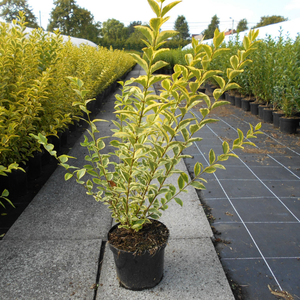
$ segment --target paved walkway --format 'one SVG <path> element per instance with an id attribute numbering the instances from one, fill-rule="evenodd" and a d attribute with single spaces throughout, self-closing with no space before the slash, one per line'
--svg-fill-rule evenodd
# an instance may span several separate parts
<path id="1" fill-rule="evenodd" d="M 76 299 L 80 300 L 121 299 L 177 299 L 230 300 L 234 298 L 222 267 L 212 242 L 213 234 L 197 195 L 194 189 L 190 189 L 184 200 L 184 208 L 175 204 L 170 207 L 163 216 L 162 221 L 170 228 L 171 237 L 165 253 L 165 271 L 163 281 L 156 287 L 147 291 L 132 292 L 118 286 L 110 251 L 105 246 L 107 232 L 112 225 L 112 221 L 106 207 L 86 195 L 84 189 L 73 181 L 64 182 L 64 172 L 63 168 L 58 168 L 19 218 L 0 242 L 0 299 L 7 300 L 13 299 L 36 300 L 57 300 Z M 97 118 L 113 120 L 114 95 L 110 95 Z M 86 152 L 80 145 L 82 137 L 70 152 L 71 156 L 78 157 L 76 164 L 81 165 Z M 106 136 L 111 134 L 112 123 L 100 123 L 101 135 Z M 129 78 L 143 73 L 138 66 L 129 74 Z M 186 170 L 185 164 L 181 163 L 180 168 Z M 99 288 L 95 292 L 94 287 L 99 283 Z M 103 261 L 101 271 L 99 267 Z"/>
<path id="2" fill-rule="evenodd" d="M 206 205 L 210 207 L 214 226 L 218 242 L 217 250 L 220 255 L 223 266 L 229 275 L 241 288 L 246 299 L 279 299 L 270 293 L 268 285 L 273 289 L 288 291 L 296 299 L 300 299 L 300 152 L 300 131 L 295 135 L 283 134 L 271 124 L 263 123 L 262 128 L 263 134 L 256 139 L 257 148 L 248 147 L 243 151 L 236 151 L 241 159 L 231 159 L 225 163 L 227 171 L 220 170 L 208 177 L 207 190 L 201 193 L 201 197 Z M 194 157 L 186 160 L 187 166 L 192 175 L 194 162 L 198 161 L 206 165 L 209 148 L 215 148 L 218 155 L 222 153 L 221 143 L 225 140 L 232 141 L 237 137 L 237 128 L 247 131 L 249 122 L 254 125 L 261 121 L 258 117 L 233 106 L 227 106 L 218 111 L 214 117 L 220 120 L 218 123 L 210 124 L 199 134 L 205 138 L 205 142 L 197 143 L 186 152 Z"/>

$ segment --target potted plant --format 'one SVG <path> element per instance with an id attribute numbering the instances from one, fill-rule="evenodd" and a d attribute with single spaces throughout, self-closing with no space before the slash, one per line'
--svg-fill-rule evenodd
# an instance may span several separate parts
<path id="1" fill-rule="evenodd" d="M 81 168 L 70 166 L 68 162 L 70 157 L 66 155 L 57 156 L 52 144 L 48 144 L 46 137 L 41 134 L 35 137 L 59 162 L 67 171 L 65 180 L 75 177 L 77 182 L 86 188 L 87 194 L 106 204 L 117 224 L 111 230 L 108 237 L 108 243 L 113 249 L 119 281 L 127 288 L 138 290 L 155 286 L 162 278 L 163 251 L 168 239 L 168 229 L 161 223 L 157 221 L 167 208 L 170 201 L 175 201 L 182 206 L 185 201 L 178 197 L 189 185 L 199 189 L 205 189 L 204 173 L 213 173 L 218 169 L 226 169 L 221 163 L 232 157 L 238 157 L 232 152 L 236 149 L 243 149 L 244 144 L 255 145 L 247 139 L 256 137 L 259 132 L 260 123 L 254 129 L 252 125 L 245 136 L 242 131 L 238 129 L 238 136 L 231 146 L 224 140 L 223 145 L 223 154 L 217 156 L 211 148 L 209 155 L 209 164 L 208 168 L 197 162 L 194 167 L 195 177 L 191 180 L 187 174 L 177 169 L 176 166 L 181 159 L 188 156 L 183 155 L 183 151 L 194 143 L 202 140 L 198 133 L 206 124 L 216 122 L 217 120 L 208 117 L 215 108 L 229 103 L 218 99 L 225 91 L 240 87 L 233 80 L 242 70 L 247 61 L 247 57 L 254 49 L 258 32 L 251 31 L 244 41 L 245 49 L 230 58 L 231 68 L 227 69 L 227 82 L 217 74 L 221 71 L 208 69 L 210 61 L 227 51 L 220 47 L 226 35 L 216 30 L 213 41 L 214 46 L 204 45 L 193 39 L 193 53 L 185 54 L 186 66 L 175 65 L 173 75 L 154 74 L 155 71 L 166 66 L 167 62 L 159 61 L 153 62 L 157 55 L 168 50 L 161 47 L 167 39 L 175 35 L 174 31 L 160 31 L 161 27 L 169 18 L 164 15 L 181 1 L 177 1 L 163 6 L 164 0 L 147 0 L 157 16 L 150 20 L 149 26 L 135 26 L 144 34 L 146 47 L 142 57 L 132 53 L 133 58 L 144 70 L 146 74 L 120 83 L 122 87 L 122 95 L 116 95 L 115 110 L 117 121 L 112 121 L 116 128 L 112 130 L 114 139 L 110 143 L 116 150 L 107 154 L 105 138 L 100 136 L 96 123 L 104 121 L 99 119 L 91 120 L 86 106 L 91 100 L 84 100 L 87 93 L 83 87 L 83 82 L 76 78 L 69 78 L 82 101 L 73 103 L 87 113 L 90 127 L 81 145 L 87 148 L 88 154 L 85 158 L 87 164 Z M 199 86 L 212 77 L 220 87 L 213 92 L 213 102 L 206 94 L 198 92 Z M 191 110 L 200 102 L 206 106 L 199 109 L 203 119 L 198 120 Z M 158 96 L 150 89 L 154 83 L 161 81 L 162 90 Z M 167 184 L 166 180 L 171 176 L 178 176 L 178 186 Z M 182 136 L 184 140 L 176 140 L 176 136 Z M 200 61 L 202 68 L 194 67 Z M 90 175 L 88 179 L 83 179 L 86 174 Z M 128 259 L 135 261 L 128 263 Z M 124 265 L 130 266 L 127 270 Z M 123 267 L 119 269 L 120 263 Z"/>

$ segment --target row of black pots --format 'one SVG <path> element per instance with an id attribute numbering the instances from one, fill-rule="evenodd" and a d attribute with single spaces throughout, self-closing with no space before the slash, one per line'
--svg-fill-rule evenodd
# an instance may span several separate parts
<path id="1" fill-rule="evenodd" d="M 230 104 L 241 108 L 245 111 L 250 111 L 252 115 L 256 115 L 264 121 L 264 122 L 273 124 L 274 128 L 279 128 L 281 132 L 291 134 L 297 133 L 297 130 L 300 124 L 300 117 L 293 117 L 289 118 L 285 117 L 283 113 L 277 111 L 272 109 L 272 107 L 258 103 L 253 99 L 246 99 L 239 96 L 230 95 L 226 93 L 225 99 L 230 102 Z"/>

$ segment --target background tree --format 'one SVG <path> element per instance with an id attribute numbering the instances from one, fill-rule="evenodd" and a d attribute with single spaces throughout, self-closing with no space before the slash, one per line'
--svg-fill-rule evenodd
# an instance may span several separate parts
<path id="1" fill-rule="evenodd" d="M 134 27 L 138 25 L 142 25 L 142 22 L 140 21 L 134 21 L 130 23 L 127 27 L 128 34 L 129 36 L 135 32 L 136 31 Z"/>
<path id="2" fill-rule="evenodd" d="M 11 22 L 19 16 L 19 11 L 23 11 L 25 15 L 28 28 L 29 27 L 34 28 L 38 28 L 39 26 L 37 22 L 37 19 L 33 13 L 27 2 L 27 0 L 2 0 L 0 3 L 0 8 L 1 10 L 0 15 L 5 21 L 10 22 Z"/>
<path id="3" fill-rule="evenodd" d="M 266 26 L 272 24 L 278 23 L 281 22 L 286 21 L 289 19 L 282 16 L 272 15 L 274 16 L 265 16 L 261 17 L 261 18 L 260 22 L 256 24 L 255 28 Z"/>
<path id="4" fill-rule="evenodd" d="M 213 38 L 215 29 L 218 28 L 219 30 L 219 24 L 220 22 L 218 17 L 216 16 L 218 15 L 214 15 L 211 20 L 211 23 L 209 24 L 207 29 L 203 32 L 204 36 L 204 39 L 209 39 Z"/>
<path id="5" fill-rule="evenodd" d="M 103 22 L 102 26 L 102 30 L 101 30 L 103 38 L 106 40 L 123 40 L 128 38 L 128 31 L 124 24 L 119 21 L 115 19 L 109 19 L 105 22 Z"/>
<path id="6" fill-rule="evenodd" d="M 245 18 L 241 20 L 240 20 L 237 26 L 237 32 L 241 32 L 247 30 L 248 28 L 248 23 L 246 19 Z"/>
<path id="7" fill-rule="evenodd" d="M 54 0 L 55 8 L 51 12 L 50 18 L 50 22 L 47 29 L 49 31 L 53 31 L 58 28 L 62 34 L 67 35 L 74 37 L 84 38 L 92 41 L 98 44 L 98 39 L 99 37 L 101 24 L 99 22 L 95 23 L 93 15 L 87 9 L 81 8 L 77 5 L 75 0 Z"/>
<path id="8" fill-rule="evenodd" d="M 178 31 L 180 33 L 175 37 L 174 38 L 176 39 L 185 40 L 189 38 L 190 37 L 188 24 L 184 16 L 182 15 L 180 16 L 178 16 L 175 22 L 174 26 L 174 30 Z"/>

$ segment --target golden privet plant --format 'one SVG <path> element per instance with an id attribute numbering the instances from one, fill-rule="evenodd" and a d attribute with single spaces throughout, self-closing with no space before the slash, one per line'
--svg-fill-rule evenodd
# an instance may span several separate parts
<path id="1" fill-rule="evenodd" d="M 87 194 L 108 205 L 116 222 L 120 222 L 119 226 L 137 232 L 151 219 L 158 219 L 167 208 L 170 201 L 174 200 L 181 206 L 183 202 L 178 195 L 190 185 L 198 189 L 205 189 L 204 173 L 213 173 L 218 169 L 226 169 L 221 163 L 231 157 L 237 157 L 232 150 L 243 149 L 244 144 L 255 145 L 247 140 L 255 137 L 259 132 L 260 124 L 255 127 L 251 126 L 245 137 L 242 131 L 238 129 L 238 136 L 231 146 L 224 140 L 223 145 L 223 154 L 217 156 L 212 149 L 209 153 L 209 167 L 197 162 L 194 167 L 195 177 L 191 180 L 187 174 L 175 168 L 181 159 L 189 156 L 182 153 L 195 142 L 199 142 L 203 139 L 195 136 L 206 124 L 218 121 L 209 117 L 214 109 L 229 102 L 218 99 L 224 92 L 238 87 L 232 80 L 242 72 L 244 65 L 251 62 L 246 58 L 254 49 L 258 32 L 251 31 L 244 41 L 244 49 L 230 58 L 231 68 L 227 69 L 228 83 L 219 75 L 222 71 L 208 69 L 210 62 L 228 50 L 219 48 L 224 39 L 224 33 L 215 30 L 212 48 L 193 39 L 193 54 L 186 54 L 187 66 L 175 65 L 173 76 L 165 75 L 154 75 L 155 71 L 167 65 L 162 61 L 153 62 L 157 54 L 169 51 L 162 47 L 167 39 L 176 35 L 176 31 L 160 31 L 162 25 L 170 18 L 165 16 L 180 0 L 163 6 L 164 0 L 147 0 L 157 16 L 150 20 L 149 26 L 135 26 L 143 33 L 146 46 L 143 50 L 143 57 L 132 54 L 133 59 L 145 70 L 145 74 L 122 83 L 122 95 L 116 95 L 115 110 L 117 121 L 112 121 L 116 128 L 112 130 L 114 139 L 109 143 L 116 149 L 112 154 L 105 151 L 105 137 L 100 137 L 96 123 L 104 120 L 88 120 L 90 128 L 81 146 L 86 147 L 89 154 L 84 158 L 88 163 L 79 169 L 68 165 L 69 156 L 65 155 L 57 157 L 53 147 L 42 134 L 36 137 L 52 155 L 56 156 L 64 168 L 68 171 L 65 176 L 66 181 L 74 176 L 79 184 L 83 185 L 87 190 Z M 221 86 L 213 92 L 214 102 L 206 94 L 196 91 L 208 78 L 213 78 Z M 75 78 L 70 78 L 78 94 L 83 100 L 87 92 L 83 88 L 83 82 Z M 199 102 L 206 105 L 199 110 L 203 118 L 199 121 L 192 111 Z M 160 80 L 163 90 L 157 96 L 151 87 Z M 178 186 L 166 183 L 167 177 L 178 175 Z M 74 103 L 87 113 L 86 104 L 92 100 L 87 100 L 83 106 L 82 102 Z M 89 174 L 93 178 L 84 180 L 85 174 Z M 182 135 L 182 141 L 175 138 Z M 197 68 L 197 64 L 202 66 Z"/>

